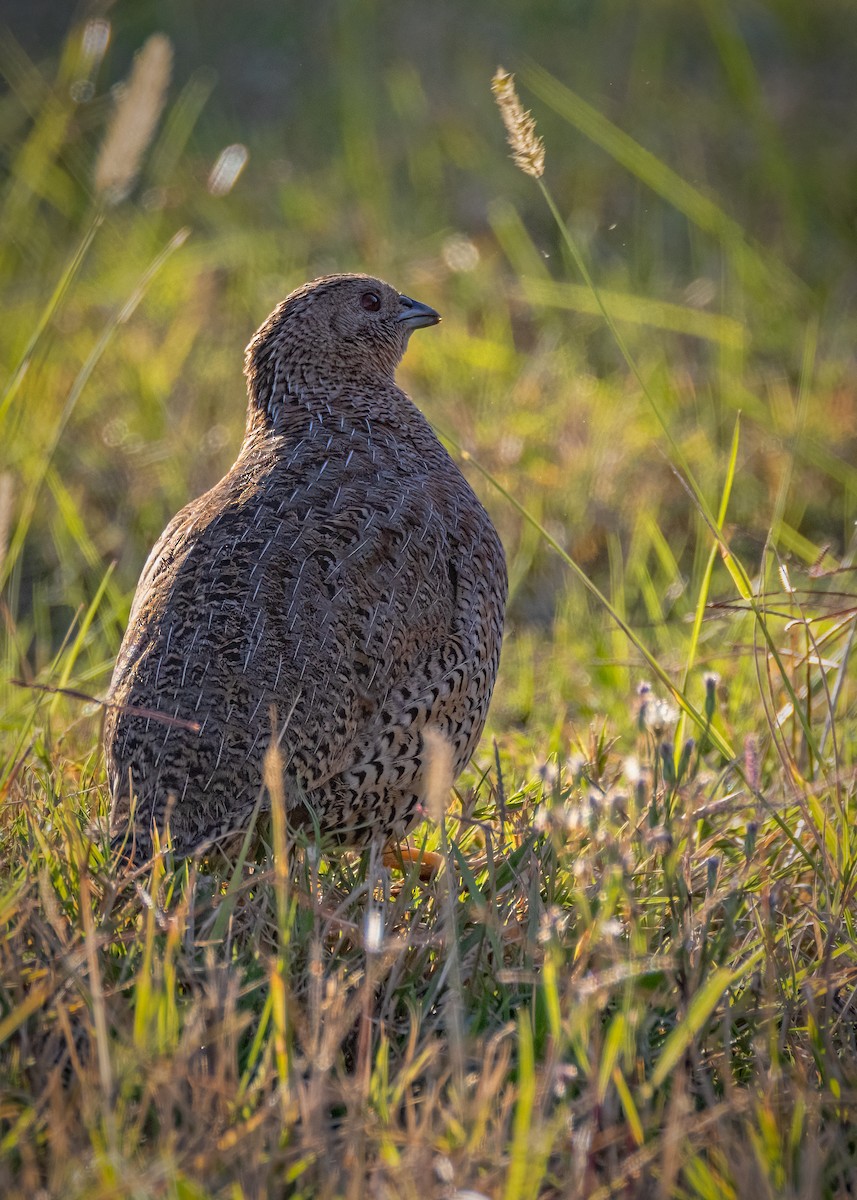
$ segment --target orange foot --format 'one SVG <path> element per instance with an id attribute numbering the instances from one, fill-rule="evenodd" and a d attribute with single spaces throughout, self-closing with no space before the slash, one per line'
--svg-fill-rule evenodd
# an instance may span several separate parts
<path id="1" fill-rule="evenodd" d="M 425 882 L 433 878 L 437 873 L 443 863 L 443 855 L 412 845 L 408 842 L 390 842 L 385 848 L 382 855 L 383 866 L 390 868 L 397 868 L 405 872 L 412 864 L 418 864 L 420 880 Z"/>

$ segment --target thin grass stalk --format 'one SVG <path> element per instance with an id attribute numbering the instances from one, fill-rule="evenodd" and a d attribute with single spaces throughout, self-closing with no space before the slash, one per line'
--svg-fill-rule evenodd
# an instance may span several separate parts
<path id="1" fill-rule="evenodd" d="M 518 1094 L 514 1117 L 510 1159 L 503 1200 L 521 1200 L 528 1196 L 535 1196 L 540 1181 L 531 1178 L 532 1117 L 535 1104 L 536 1090 L 533 1037 L 529 1012 L 523 1008 L 518 1017 Z"/>
<path id="2" fill-rule="evenodd" d="M 775 548 L 778 543 L 786 504 L 791 486 L 795 457 L 806 424 L 811 381 L 813 376 L 818 346 L 818 321 L 815 317 L 809 321 L 805 334 L 798 387 L 798 396 L 794 427 L 789 433 L 792 451 L 787 458 L 777 491 L 769 536 L 769 541 Z M 767 572 L 764 586 L 767 587 Z"/>
<path id="3" fill-rule="evenodd" d="M 829 709 L 820 741 L 820 749 L 823 754 L 827 738 L 834 735 L 835 712 L 838 707 L 844 685 L 847 678 L 847 669 L 852 654 L 857 633 L 857 614 L 851 622 L 847 639 L 841 655 L 835 684 L 831 695 Z"/>
<path id="4" fill-rule="evenodd" d="M 738 967 L 732 970 L 725 967 L 717 968 L 702 987 L 696 991 L 683 1018 L 667 1037 L 645 1089 L 649 1096 L 662 1085 L 702 1030 L 726 990 L 732 987 L 751 971 L 766 954 L 766 947 L 762 945 L 748 955 Z"/>
<path id="5" fill-rule="evenodd" d="M 629 369 L 633 374 L 657 419 L 680 468 L 676 473 L 679 480 L 688 492 L 719 545 L 724 562 L 741 596 L 752 608 L 765 640 L 781 674 L 784 685 L 797 709 L 797 696 L 758 602 L 746 570 L 730 549 L 690 468 L 680 447 L 676 442 L 658 405 L 627 346 L 605 306 L 576 242 L 562 217 L 542 176 L 544 163 L 542 159 L 539 171 L 522 167 L 526 173 L 535 179 L 564 241 L 585 283 L 592 293 L 611 333 Z M 800 718 L 808 742 L 815 746 L 814 735 L 802 712 Z M 498 97 L 501 114 L 509 129 L 509 111 Z M 532 120 L 529 125 L 520 135 L 535 135 Z M 669 684 L 670 689 L 679 701 L 679 693 L 673 684 Z M 495 78 L 495 96 L 497 92 L 496 82 L 504 73 L 499 70 Z M 514 90 L 514 84 L 509 82 L 508 87 Z"/>
<path id="6" fill-rule="evenodd" d="M 600 293 L 614 320 L 627 324 L 644 326 L 706 340 L 733 350 L 742 349 L 747 339 L 746 331 L 740 320 L 637 294 L 600 288 Z M 534 279 L 522 275 L 519 282 L 522 298 L 532 306 L 600 315 L 601 311 L 589 288 L 583 285 L 538 278 Z"/>
<path id="7" fill-rule="evenodd" d="M 824 693 L 828 717 L 834 712 L 834 700 L 830 690 L 827 675 L 823 665 L 821 646 L 814 636 L 812 629 L 812 621 L 806 614 L 797 592 L 793 592 L 792 599 L 804 630 L 805 642 L 805 684 L 807 695 L 807 721 L 811 726 L 812 666 L 811 660 L 813 653 L 818 664 L 819 682 Z M 839 768 L 840 758 L 840 750 L 835 726 L 831 724 L 833 747 L 833 785 L 835 789 L 840 815 L 844 818 L 845 813 L 842 790 L 842 782 Z M 823 760 L 819 756 L 818 763 L 820 770 L 824 770 Z M 811 756 L 812 748 L 808 743 L 807 751 Z M 814 775 L 810 765 L 810 779 Z"/>
<path id="8" fill-rule="evenodd" d="M 211 940 L 219 944 L 225 936 L 241 890 L 244 884 L 243 871 L 255 833 L 263 795 L 261 791 L 253 810 L 236 859 L 233 866 L 230 879 L 225 893 L 218 907 L 217 915 L 211 933 Z"/>
<path id="9" fill-rule="evenodd" d="M 63 270 L 51 296 L 41 311 L 28 341 L 0 397 L 0 423 L 1 425 L 26 375 L 36 348 L 43 334 L 60 309 L 71 284 L 83 265 L 97 233 L 103 222 L 103 214 L 95 213 L 80 242 Z"/>
<path id="10" fill-rule="evenodd" d="M 9 532 L 11 528 L 14 498 L 14 487 L 12 475 L 8 472 L 0 472 L 0 575 L 2 572 L 8 544 Z M 7 620 L 12 621 L 10 612 Z M 5 611 L 2 616 L 8 617 Z"/>
<path id="11" fill-rule="evenodd" d="M 715 542 L 710 549 L 697 597 L 691 634 L 686 654 L 680 689 L 686 691 L 694 664 L 712 580 L 714 568 L 718 552 L 718 544 Z M 717 523 L 721 531 L 724 525 L 736 472 L 741 418 L 739 413 L 735 423 L 725 478 L 717 515 Z M 686 714 L 682 711 L 677 722 L 675 738 L 676 745 L 683 745 Z"/>
<path id="12" fill-rule="evenodd" d="M 262 1066 L 266 1049 L 271 1043 L 265 1038 L 272 1019 L 274 1003 L 274 992 L 269 988 L 247 1057 L 244 1071 L 238 1083 L 236 1095 L 236 1102 L 240 1103 L 247 1097 L 257 1075 L 261 1074 Z"/>
<path id="13" fill-rule="evenodd" d="M 719 548 L 725 565 L 741 597 L 754 614 L 756 627 L 763 637 L 769 655 L 776 665 L 783 685 L 797 713 L 807 739 L 815 746 L 815 737 L 799 705 L 797 695 L 774 638 L 769 628 L 765 613 L 765 602 L 763 590 L 761 596 L 755 592 L 745 567 L 732 551 L 715 524 L 710 522 L 709 527 Z M 676 472 L 676 477 L 695 503 L 695 498 L 692 491 L 680 473 Z M 803 782 L 798 771 L 796 778 Z"/>
<path id="14" fill-rule="evenodd" d="M 33 121 L 25 137 L 16 148 L 13 141 L 4 139 L 7 164 L 12 150 L 11 162 L 4 171 L 2 206 L 0 210 L 0 273 L 6 274 L 10 247 L 27 245 L 36 226 L 35 215 L 51 172 L 63 150 L 74 109 L 68 90 L 73 60 L 78 59 L 78 50 L 67 44 L 54 86 L 45 86 L 44 79 L 12 37 L 7 25 L 3 30 L 0 58 L 3 73 L 14 91 L 13 75 L 18 72 L 9 72 L 10 58 L 19 58 L 26 63 L 25 71 L 38 77 L 39 97 L 33 108 Z M 4 88 L 4 100 L 9 93 Z"/>
<path id="15" fill-rule="evenodd" d="M 110 1050 L 109 1029 L 99 963 L 97 939 L 92 910 L 92 893 L 87 869 L 84 864 L 80 878 L 80 908 L 83 924 L 89 983 L 95 1032 L 98 1066 L 103 1099 L 104 1123 L 108 1146 L 112 1155 L 117 1155 L 118 1145 L 114 1106 L 114 1084 Z"/>
<path id="16" fill-rule="evenodd" d="M 110 564 L 104 574 L 97 590 L 81 621 L 77 634 L 67 653 L 57 688 L 64 689 L 68 683 L 78 656 L 83 647 L 86 637 L 98 611 L 116 566 L 115 562 Z M 49 711 L 54 712 L 59 701 L 61 694 L 56 694 L 50 703 Z"/>
<path id="17" fill-rule="evenodd" d="M 361 1096 L 364 1106 L 370 1105 L 372 1085 L 372 1049 L 373 1015 L 375 992 L 380 976 L 378 955 L 383 939 L 383 916 L 374 903 L 374 897 L 370 894 L 367 900 L 367 910 L 364 930 L 365 970 L 360 992 L 360 1019 L 355 1074 L 360 1083 Z M 375 877 L 375 862 L 370 860 L 370 876 Z M 376 923 L 377 934 L 373 929 L 371 937 L 369 927 L 372 922 Z M 374 846 L 371 860 L 375 859 Z"/>
<path id="18" fill-rule="evenodd" d="M 284 760 L 276 737 L 277 719 L 276 710 L 271 710 L 272 740 L 264 759 L 263 780 L 270 799 L 274 866 L 274 884 L 278 937 L 278 954 L 269 974 L 273 998 L 272 1015 L 273 1021 L 275 1058 L 280 1086 L 280 1102 L 285 1120 L 290 1092 L 290 1069 L 288 999 L 289 950 L 291 933 L 287 833 L 287 812 L 284 782 Z"/>
<path id="19" fill-rule="evenodd" d="M 26 492 L 15 532 L 11 540 L 0 577 L 0 589 L 5 584 L 27 537 L 39 494 L 59 443 L 80 397 L 119 326 L 130 319 L 154 279 L 174 252 L 182 246 L 190 234 L 189 228 L 184 227 L 175 234 L 144 271 L 132 293 L 107 323 L 73 382 L 62 411 L 48 443 L 40 455 L 38 466 Z"/>
<path id="20" fill-rule="evenodd" d="M 763 278 L 768 288 L 790 295 L 806 296 L 806 286 L 782 263 L 750 240 L 743 227 L 710 198 L 693 186 L 595 108 L 589 105 L 542 67 L 530 62 L 522 73 L 528 88 L 543 102 L 617 162 L 701 230 L 717 237 L 739 278 L 746 278 L 748 264 Z"/>
<path id="21" fill-rule="evenodd" d="M 142 959 L 134 985 L 133 1041 L 138 1050 L 144 1054 L 150 1054 L 152 1050 L 151 1040 L 155 1030 L 154 967 L 155 943 L 157 932 L 155 900 L 164 877 L 163 860 L 157 856 L 152 863 L 148 891 L 138 885 L 138 894 L 143 903 L 145 914 L 145 930 L 142 949 Z"/>
<path id="22" fill-rule="evenodd" d="M 502 483 L 451 435 L 447 431 L 438 430 L 441 436 L 458 454 L 463 461 L 471 463 L 483 476 L 541 536 L 571 570 L 579 581 L 616 623 L 681 708 L 700 729 L 706 728 L 711 741 L 724 758 L 736 765 L 736 769 L 740 769 L 734 750 L 718 730 L 709 727 L 705 717 L 678 687 L 653 653 L 649 650 L 608 599 L 580 566 L 528 509 L 505 488 Z"/>
<path id="23" fill-rule="evenodd" d="M 0 775 L 0 797 L 4 796 L 11 780 L 20 768 L 29 751 L 22 752 L 30 737 L 42 701 L 46 693 L 39 691 L 36 699 L 25 722 L 22 726 L 11 753 L 4 762 Z M 75 626 L 82 611 L 82 605 L 76 612 L 48 669 L 49 677 L 56 671 L 70 641 Z"/>
<path id="24" fill-rule="evenodd" d="M 461 969 L 454 895 L 452 883 L 454 862 L 450 849 L 446 824 L 446 809 L 453 784 L 452 751 L 449 741 L 434 728 L 424 730 L 428 762 L 426 789 L 426 808 L 439 830 L 444 867 L 437 882 L 444 932 L 444 943 L 448 973 L 447 991 L 444 1003 L 447 1032 L 456 1098 L 459 1105 L 463 1104 L 465 1093 L 465 1065 Z"/>
<path id="25" fill-rule="evenodd" d="M 805 786 L 806 782 L 803 778 L 793 754 L 787 743 L 787 735 L 780 717 L 775 692 L 775 685 L 771 667 L 772 656 L 766 652 L 763 661 L 761 647 L 758 638 L 760 627 L 757 623 L 753 626 L 753 657 L 760 697 L 762 701 L 770 735 L 787 778 L 796 786 Z M 793 711 L 797 711 L 799 707 L 796 694 L 792 687 L 791 694 L 795 697 L 792 703 Z M 764 660 L 764 679 L 761 664 Z"/>
<path id="26" fill-rule="evenodd" d="M 591 292 L 599 310 L 628 368 L 634 377 L 654 414 L 672 452 L 676 463 L 685 477 L 708 524 L 714 525 L 714 518 L 702 491 L 681 448 L 674 438 L 661 409 L 612 317 L 603 301 L 601 293 L 592 276 L 576 241 L 559 211 L 551 193 L 543 179 L 539 178 L 536 182 L 561 235 L 586 286 Z"/>

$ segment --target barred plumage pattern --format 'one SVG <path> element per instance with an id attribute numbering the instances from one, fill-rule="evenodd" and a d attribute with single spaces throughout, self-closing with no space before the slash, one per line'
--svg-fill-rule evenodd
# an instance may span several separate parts
<path id="1" fill-rule="evenodd" d="M 109 693 L 105 740 L 114 838 L 126 836 L 134 798 L 132 838 L 139 858 L 151 853 L 153 824 L 160 829 L 168 815 L 174 849 L 187 854 L 245 826 L 262 790 L 263 759 L 273 735 L 279 740 L 285 767 L 284 788 L 291 822 L 308 822 L 311 808 L 320 826 L 352 846 L 405 832 L 423 796 L 428 726 L 450 740 L 455 775 L 464 768 L 482 732 L 498 666 L 507 586 L 503 549 L 488 515 L 420 412 L 393 381 L 411 329 L 437 322 L 437 314 L 375 278 L 338 274 L 294 291 L 270 316 L 248 347 L 246 362 L 249 396 L 247 430 L 237 461 L 220 483 L 175 516 L 154 548 L 140 580 Z M 129 705 L 199 724 L 198 731 L 127 711 Z"/>

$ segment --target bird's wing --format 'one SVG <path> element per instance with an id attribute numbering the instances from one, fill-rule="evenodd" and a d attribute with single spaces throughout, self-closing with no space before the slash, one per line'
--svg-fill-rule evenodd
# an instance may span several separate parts
<path id="1" fill-rule="evenodd" d="M 293 511 L 284 525 L 274 529 L 259 596 L 264 609 L 269 651 L 277 660 L 275 701 L 281 718 L 291 721 L 283 736 L 293 771 L 305 787 L 313 787 L 344 769 L 367 726 L 381 716 L 388 701 L 405 680 L 420 676 L 423 660 L 448 640 L 455 617 L 454 583 L 448 567 L 449 541 L 441 516 L 420 492 L 403 497 L 393 488 L 376 488 L 371 496 L 365 486 L 342 487 L 337 507 L 296 519 Z"/>
<path id="2" fill-rule="evenodd" d="M 309 792 L 324 787 L 338 776 L 388 757 L 391 772 L 414 773 L 404 760 L 415 756 L 416 734 L 425 724 L 436 723 L 453 739 L 456 774 L 465 763 L 481 731 L 499 655 L 506 582 L 502 549 L 486 514 L 464 480 L 457 476 L 406 489 L 379 486 L 340 497 L 342 508 L 319 521 L 304 521 L 296 545 L 286 547 L 282 560 L 273 555 L 268 610 L 276 644 L 292 658 L 291 691 L 281 699 L 293 714 L 294 733 L 284 732 L 293 774 Z"/>

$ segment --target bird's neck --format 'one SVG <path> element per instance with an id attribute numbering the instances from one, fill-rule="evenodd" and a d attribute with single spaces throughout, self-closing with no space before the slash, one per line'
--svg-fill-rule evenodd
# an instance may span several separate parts
<path id="1" fill-rule="evenodd" d="M 256 362 L 248 375 L 248 405 L 247 434 L 268 432 L 278 433 L 304 431 L 304 426 L 323 425 L 340 416 L 361 420 L 371 415 L 377 417 L 398 391 L 393 378 L 349 363 L 326 363 L 322 370 L 316 364 L 303 362 L 298 356 L 281 356 Z"/>

